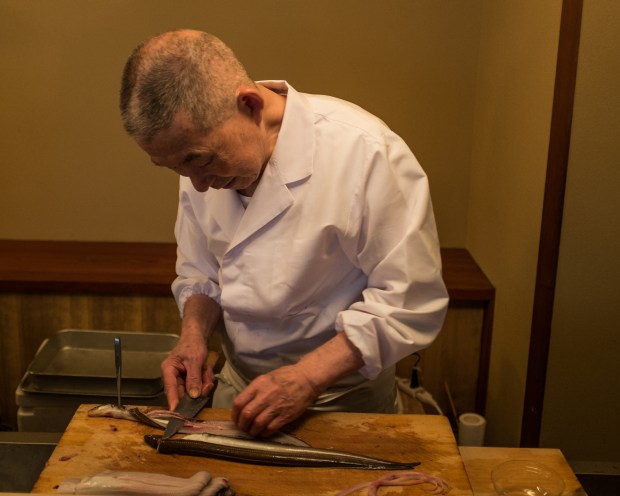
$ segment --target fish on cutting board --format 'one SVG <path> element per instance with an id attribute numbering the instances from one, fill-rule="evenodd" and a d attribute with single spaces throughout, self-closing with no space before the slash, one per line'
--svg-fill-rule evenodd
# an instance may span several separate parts
<path id="1" fill-rule="evenodd" d="M 212 435 L 203 433 L 189 435 L 182 438 L 172 439 L 166 439 L 161 436 L 149 435 L 144 436 L 145 442 L 162 454 L 181 454 L 195 456 L 202 456 L 225 459 L 236 462 L 295 467 L 311 467 L 352 468 L 370 470 L 405 470 L 414 468 L 420 462 L 398 462 L 380 459 L 338 450 L 286 445 L 266 441 L 241 439 Z"/>
<path id="2" fill-rule="evenodd" d="M 127 408 L 112 404 L 102 404 L 91 408 L 88 412 L 88 417 L 108 417 L 139 422 L 160 429 L 165 429 L 170 418 L 178 418 L 184 420 L 184 425 L 178 432 L 182 434 L 204 433 L 242 439 L 254 439 L 251 435 L 237 428 L 232 421 L 192 419 L 183 416 L 176 412 L 161 409 L 141 411 L 137 408 Z M 277 432 L 269 438 L 269 442 L 299 446 L 309 446 L 305 442 L 291 435 L 281 432 Z"/>

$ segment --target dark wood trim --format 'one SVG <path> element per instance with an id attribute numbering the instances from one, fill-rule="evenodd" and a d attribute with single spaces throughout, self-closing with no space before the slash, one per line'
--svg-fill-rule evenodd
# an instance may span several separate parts
<path id="1" fill-rule="evenodd" d="M 0 292 L 36 292 L 118 294 L 171 295 L 170 286 L 175 277 L 176 246 L 171 243 L 141 243 L 0 240 Z"/>
<path id="2" fill-rule="evenodd" d="M 485 302 L 495 299 L 495 288 L 474 260 L 469 251 L 463 248 L 442 248 L 441 253 L 443 268 L 443 277 L 451 300 L 462 301 L 478 301 Z"/>
<path id="3" fill-rule="evenodd" d="M 583 0 L 563 0 L 562 7 L 553 106 L 540 237 L 526 384 L 521 434 L 521 447 L 535 447 L 539 445 L 552 319 L 561 231 L 573 112 Z"/>
<path id="4" fill-rule="evenodd" d="M 109 242 L 44 241 L 0 240 L 0 292 L 65 292 L 81 293 L 171 295 L 170 286 L 175 277 L 176 247 L 174 243 L 131 243 Z M 488 301 L 494 299 L 495 289 L 468 252 L 462 248 L 446 248 L 441 250 L 444 277 L 451 299 L 462 301 Z"/>
<path id="5" fill-rule="evenodd" d="M 486 411 L 488 384 L 495 300 L 495 289 L 468 251 L 462 248 L 441 248 L 443 276 L 451 301 L 482 303 L 483 317 L 480 339 L 480 352 L 478 366 L 478 374 L 475 404 L 475 411 L 483 416 Z"/>
<path id="6" fill-rule="evenodd" d="M 478 384 L 476 392 L 476 414 L 485 415 L 486 411 L 486 406 L 491 352 L 492 334 L 494 313 L 495 299 L 494 297 L 485 301 L 483 307 L 483 320 L 480 341 L 480 350 L 478 376 Z"/>

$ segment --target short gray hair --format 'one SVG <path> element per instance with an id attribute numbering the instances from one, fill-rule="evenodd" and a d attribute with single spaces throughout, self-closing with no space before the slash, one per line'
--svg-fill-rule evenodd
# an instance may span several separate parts
<path id="1" fill-rule="evenodd" d="M 164 33 L 147 40 L 136 47 L 126 62 L 123 73 L 120 95 L 120 110 L 125 129 L 135 140 L 148 144 L 156 133 L 169 127 L 175 115 L 180 111 L 186 112 L 198 130 L 209 130 L 231 117 L 236 109 L 236 89 L 242 85 L 256 86 L 230 48 L 215 36 L 203 32 L 182 30 Z"/>

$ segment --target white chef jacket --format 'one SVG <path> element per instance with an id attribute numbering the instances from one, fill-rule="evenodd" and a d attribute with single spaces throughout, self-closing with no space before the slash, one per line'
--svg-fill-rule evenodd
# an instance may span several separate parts
<path id="1" fill-rule="evenodd" d="M 192 294 L 206 294 L 222 305 L 225 333 L 223 344 L 228 363 L 246 381 L 283 365 L 295 363 L 300 357 L 334 337 L 337 332 L 345 332 L 351 343 L 361 352 L 365 366 L 335 387 L 350 387 L 375 378 L 402 358 L 431 344 L 442 326 L 449 299 L 441 275 L 441 260 L 427 177 L 406 144 L 380 120 L 353 104 L 331 97 L 300 93 L 282 80 L 261 83 L 287 97 L 285 111 L 275 149 L 251 200 L 245 209 L 236 191 L 223 189 L 197 193 L 189 179 L 181 176 L 179 209 L 175 230 L 178 246 L 176 270 L 178 275 L 172 286 L 180 310 Z"/>

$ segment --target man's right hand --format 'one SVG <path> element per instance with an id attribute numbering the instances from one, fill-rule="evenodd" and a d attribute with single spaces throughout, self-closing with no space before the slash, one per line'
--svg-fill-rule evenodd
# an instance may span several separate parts
<path id="1" fill-rule="evenodd" d="M 185 304 L 181 335 L 177 344 L 167 357 L 161 364 L 161 372 L 164 389 L 170 410 L 174 410 L 178 405 L 181 397 L 186 393 L 194 398 L 209 394 L 214 387 L 214 376 L 212 368 L 206 364 L 206 360 L 208 351 L 206 341 L 221 316 L 221 309 L 215 301 L 204 295 L 192 295 Z"/>
<path id="2" fill-rule="evenodd" d="M 175 347 L 161 365 L 161 370 L 164 388 L 170 410 L 175 410 L 182 396 L 187 393 L 194 398 L 209 394 L 214 386 L 214 377 L 212 368 L 206 365 L 207 349 L 204 337 L 197 334 L 182 335 Z"/>

